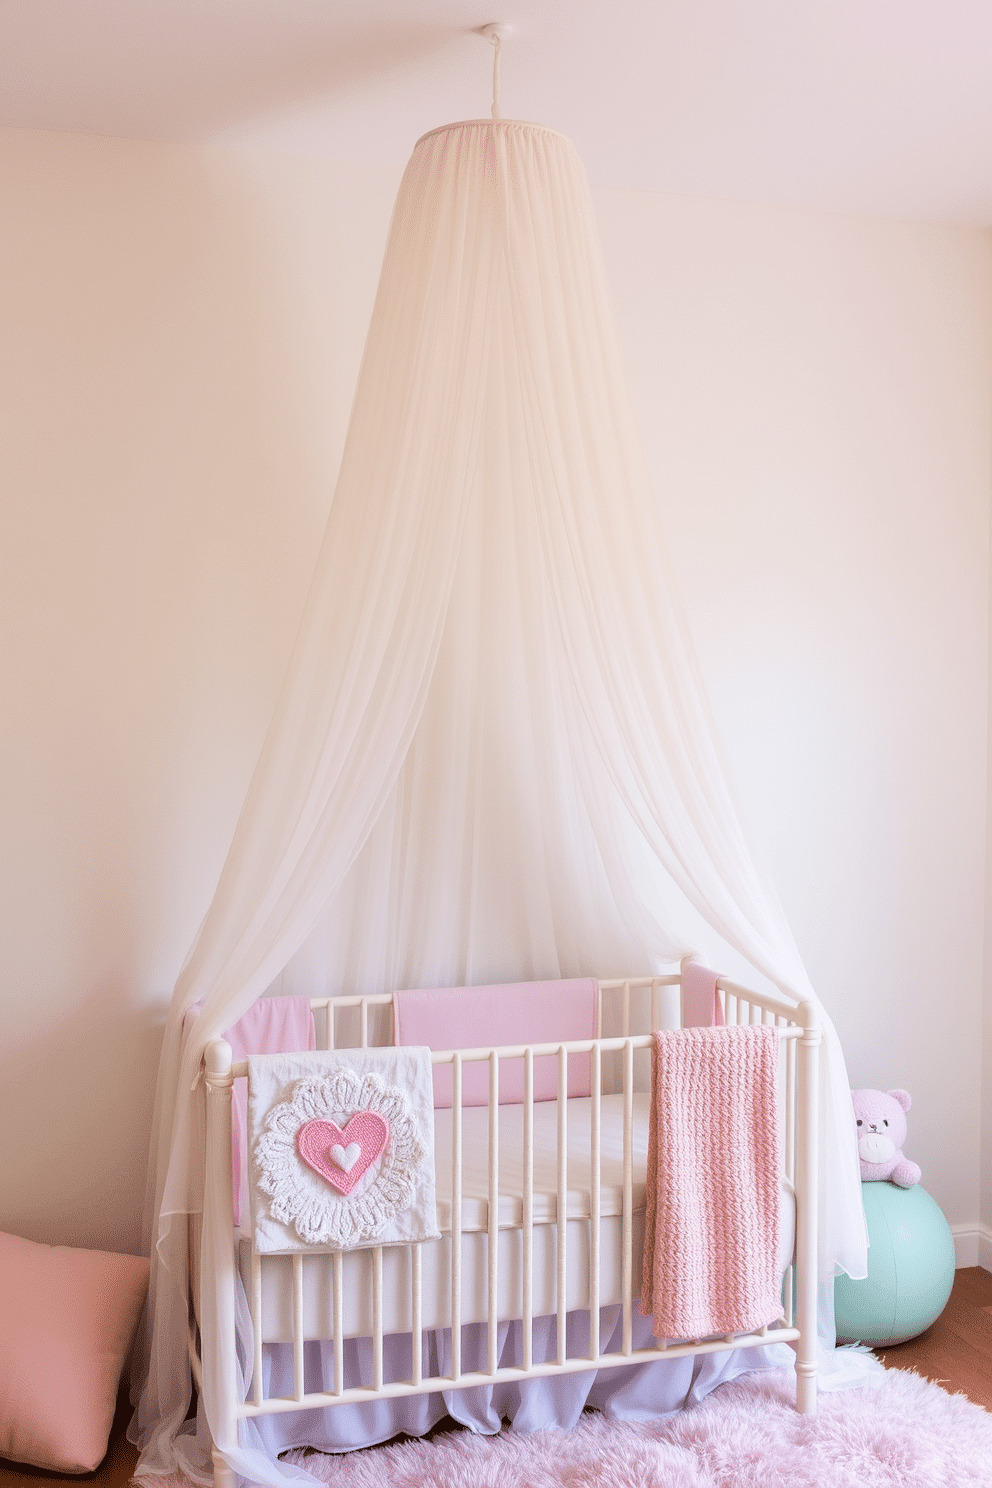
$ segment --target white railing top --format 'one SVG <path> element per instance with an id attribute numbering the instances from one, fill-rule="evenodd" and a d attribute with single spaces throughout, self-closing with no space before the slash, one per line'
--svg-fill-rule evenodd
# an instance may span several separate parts
<path id="1" fill-rule="evenodd" d="M 431 1051 L 432 1065 L 488 1061 L 494 1056 L 499 1060 L 560 1055 L 587 1054 L 598 1048 L 603 1053 L 619 1051 L 627 1047 L 637 1050 L 650 1048 L 652 1033 L 627 1035 L 537 1044 L 501 1045 Z M 715 985 L 727 996 L 786 1022 L 777 1026 L 778 1035 L 787 1040 L 800 1038 L 804 1030 L 818 1026 L 815 1004 L 796 1005 L 769 993 L 757 992 L 720 976 Z M 362 1009 L 362 1047 L 367 1047 L 367 1010 L 372 1007 L 392 1006 L 393 993 L 369 993 L 310 998 L 311 1008 L 325 1010 L 330 1020 L 337 1011 L 354 1008 Z M 599 984 L 601 992 L 626 994 L 636 990 L 650 990 L 681 985 L 680 974 L 602 979 Z M 249 1062 L 242 1060 L 230 1066 L 233 1078 L 247 1076 Z"/>
<path id="2" fill-rule="evenodd" d="M 432 1065 L 489 1061 L 494 1055 L 498 1060 L 524 1058 L 529 1054 L 536 1058 L 549 1056 L 587 1054 L 598 1048 L 601 1053 L 616 1052 L 629 1047 L 634 1050 L 650 1048 L 654 1034 L 609 1037 L 601 1039 L 485 1047 L 430 1051 Z M 775 1029 L 781 1040 L 800 1039 L 803 1029 L 798 1025 L 793 1024 Z M 249 1066 L 246 1058 L 231 1065 L 232 1078 L 247 1077 Z M 340 1053 L 354 1052 L 351 1046 L 317 1052 Z"/>
<path id="3" fill-rule="evenodd" d="M 795 1022 L 809 1021 L 800 1017 L 800 1007 L 807 1006 L 769 992 L 759 992 L 721 976 L 716 981 L 717 989 L 725 994 Z M 679 973 L 621 978 L 597 978 L 600 992 L 620 992 L 680 986 L 681 978 Z M 394 993 L 345 994 L 310 998 L 311 1007 L 326 1009 L 332 1005 L 336 1008 L 384 1006 L 392 1004 Z"/>

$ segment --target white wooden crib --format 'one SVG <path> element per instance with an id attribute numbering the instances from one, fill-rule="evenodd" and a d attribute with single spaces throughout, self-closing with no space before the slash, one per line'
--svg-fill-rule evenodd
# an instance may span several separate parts
<path id="1" fill-rule="evenodd" d="M 204 1300 L 196 1265 L 189 1356 L 200 1389 L 205 1379 L 220 1412 L 213 1455 L 217 1488 L 231 1488 L 236 1481 L 218 1449 L 237 1442 L 239 1419 L 562 1374 L 787 1341 L 796 1347 L 797 1408 L 807 1414 L 816 1409 L 817 1066 L 820 1035 L 817 1004 L 794 1005 L 721 979 L 717 985 L 727 1024 L 769 1023 L 779 1030 L 783 1189 L 794 1203 L 795 1225 L 785 1244 L 781 1318 L 755 1333 L 635 1345 L 633 1323 L 639 1306 L 650 1030 L 681 1025 L 680 976 L 675 975 L 600 982 L 599 1037 L 593 1040 L 433 1052 L 432 1064 L 451 1066 L 452 1110 L 436 1113 L 435 1154 L 440 1240 L 314 1255 L 265 1256 L 254 1253 L 249 1236 L 233 1232 L 231 1104 L 233 1081 L 247 1077 L 247 1062 L 233 1063 L 230 1044 L 220 1038 L 209 1044 L 203 1057 L 207 1092 L 204 1216 L 232 1228 L 232 1244 L 212 1288 L 218 1348 L 199 1357 Z M 320 1047 L 332 1049 L 392 1042 L 391 995 L 322 998 L 312 1002 Z M 569 1055 L 590 1055 L 590 1097 L 534 1103 L 533 1062 L 543 1055 L 557 1058 L 558 1091 L 566 1089 Z M 251 1389 L 239 1399 L 235 1328 L 239 1273 L 251 1312 L 254 1352 Z M 306 1387 L 303 1346 L 316 1337 L 332 1345 L 332 1379 L 318 1392 Z M 291 1387 L 266 1393 L 265 1349 L 274 1344 L 292 1350 Z M 476 1061 L 488 1065 L 489 1106 L 462 1108 L 463 1069 Z M 499 1104 L 499 1067 L 507 1059 L 523 1060 L 524 1098 L 518 1108 Z M 603 1351 L 600 1329 L 601 1308 L 620 1308 L 619 1348 Z M 358 1384 L 346 1376 L 346 1343 L 361 1338 L 368 1370 Z M 508 1367 L 498 1345 L 510 1318 L 520 1327 L 520 1355 Z M 550 1359 L 534 1356 L 535 1319 L 554 1333 Z M 470 1359 L 463 1357 L 463 1337 L 477 1340 Z M 444 1349 L 425 1346 L 441 1329 Z"/>

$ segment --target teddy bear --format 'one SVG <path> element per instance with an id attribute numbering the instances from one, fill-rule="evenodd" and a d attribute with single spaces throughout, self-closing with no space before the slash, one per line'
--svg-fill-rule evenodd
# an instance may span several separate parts
<path id="1" fill-rule="evenodd" d="M 852 1091 L 852 1099 L 857 1125 L 858 1148 L 862 1181 L 889 1180 L 903 1188 L 913 1187 L 921 1180 L 921 1169 L 917 1164 L 905 1158 L 901 1149 L 907 1133 L 906 1113 L 911 1105 L 911 1097 L 905 1090 L 895 1089 L 887 1092 L 871 1089 Z"/>

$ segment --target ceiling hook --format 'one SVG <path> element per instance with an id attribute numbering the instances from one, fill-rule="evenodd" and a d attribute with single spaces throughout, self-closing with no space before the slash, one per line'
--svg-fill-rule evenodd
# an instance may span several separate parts
<path id="1" fill-rule="evenodd" d="M 491 22 L 480 28 L 480 32 L 494 48 L 492 118 L 498 121 L 501 117 L 499 106 L 500 61 L 501 44 L 504 38 L 510 34 L 512 28 L 503 23 Z"/>

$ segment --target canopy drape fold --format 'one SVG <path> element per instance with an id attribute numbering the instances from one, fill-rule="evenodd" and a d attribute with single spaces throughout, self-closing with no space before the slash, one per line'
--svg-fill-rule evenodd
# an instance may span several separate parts
<path id="1" fill-rule="evenodd" d="M 232 1024 L 306 946 L 321 959 L 319 992 L 646 970 L 693 949 L 677 920 L 681 898 L 780 989 L 800 1000 L 813 995 L 794 941 L 745 841 L 684 636 L 627 398 L 585 175 L 570 143 L 555 131 L 508 121 L 476 121 L 435 131 L 418 142 L 397 199 L 339 478 L 293 658 L 213 902 L 177 984 L 165 1036 L 155 1109 L 146 1220 L 153 1265 L 146 1343 L 147 1374 L 136 1419 L 143 1474 L 183 1469 L 204 1482 L 210 1466 L 196 1437 L 176 1435 L 190 1396 L 186 1352 L 189 1217 L 202 1212 L 197 1073 L 205 1043 Z M 866 1242 L 844 1060 L 828 1020 L 821 1098 L 821 1253 L 824 1271 L 864 1275 Z M 230 1465 L 262 1483 L 310 1476 L 262 1457 L 248 1430 Z M 205 1283 L 214 1251 L 230 1234 L 203 1237 Z"/>

